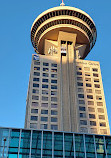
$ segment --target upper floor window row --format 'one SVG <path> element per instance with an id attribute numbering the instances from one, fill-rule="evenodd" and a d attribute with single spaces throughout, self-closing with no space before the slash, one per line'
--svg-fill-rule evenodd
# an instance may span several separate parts
<path id="1" fill-rule="evenodd" d="M 34 70 L 38 70 L 39 72 L 40 68 L 41 67 L 34 67 Z"/>
<path id="2" fill-rule="evenodd" d="M 43 62 L 43 66 L 49 66 L 49 63 Z"/>

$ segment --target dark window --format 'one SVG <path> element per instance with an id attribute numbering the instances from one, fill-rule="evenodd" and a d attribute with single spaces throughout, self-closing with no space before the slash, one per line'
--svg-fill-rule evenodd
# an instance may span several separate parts
<path id="1" fill-rule="evenodd" d="M 49 66 L 49 63 L 47 63 L 43 62 L 43 66 Z"/>
<path id="2" fill-rule="evenodd" d="M 94 121 L 90 121 L 90 125 L 92 126 L 96 126 L 96 122 Z"/>
<path id="3" fill-rule="evenodd" d="M 86 113 L 80 113 L 80 117 L 82 118 L 86 118 Z"/>
<path id="4" fill-rule="evenodd" d="M 33 94 L 32 99 L 35 100 L 39 100 L 39 96 L 34 96 Z"/>
<path id="5" fill-rule="evenodd" d="M 41 121 L 48 121 L 48 117 L 41 117 Z"/>
<path id="6" fill-rule="evenodd" d="M 37 121 L 38 120 L 38 116 L 31 116 L 31 120 L 33 121 Z"/>
<path id="7" fill-rule="evenodd" d="M 38 102 L 32 102 L 32 106 L 36 106 L 35 107 L 39 105 Z"/>
<path id="8" fill-rule="evenodd" d="M 33 93 L 39 94 L 39 90 L 37 89 L 33 89 L 32 92 Z"/>
<path id="9" fill-rule="evenodd" d="M 34 70 L 40 70 L 40 67 L 34 67 Z"/>
<path id="10" fill-rule="evenodd" d="M 57 78 L 57 74 L 51 74 L 52 79 L 53 78 Z"/>
<path id="11" fill-rule="evenodd" d="M 88 83 L 86 83 L 86 87 L 92 87 L 92 85 Z"/>
<path id="12" fill-rule="evenodd" d="M 53 110 L 51 110 L 51 115 L 57 115 L 59 113 L 57 111 Z"/>
<path id="13" fill-rule="evenodd" d="M 57 122 L 57 118 L 51 117 L 51 122 Z"/>
<path id="14" fill-rule="evenodd" d="M 48 79 L 42 79 L 42 82 L 47 82 L 48 84 Z"/>
<path id="15" fill-rule="evenodd" d="M 51 80 L 51 83 L 57 83 L 57 80 Z"/>
<path id="16" fill-rule="evenodd" d="M 79 100 L 79 104 L 85 104 L 85 101 L 83 100 Z"/>
<path id="17" fill-rule="evenodd" d="M 40 62 L 36 61 L 34 61 L 34 65 L 40 65 Z"/>
<path id="18" fill-rule="evenodd" d="M 43 73 L 44 78 L 45 77 L 48 77 L 50 75 L 47 73 Z"/>
<path id="19" fill-rule="evenodd" d="M 91 95 L 87 95 L 88 100 L 89 99 L 93 99 L 93 96 Z"/>
<path id="20" fill-rule="evenodd" d="M 81 77 L 77 77 L 77 80 L 83 80 L 83 78 Z"/>
<path id="21" fill-rule="evenodd" d="M 41 110 L 41 114 L 48 114 L 48 110 Z"/>
<path id="22" fill-rule="evenodd" d="M 95 84 L 95 88 L 100 88 L 100 85 L 99 84 Z"/>
<path id="23" fill-rule="evenodd" d="M 41 124 L 40 127 L 42 129 L 47 129 L 48 127 L 48 125 L 46 124 Z"/>
<path id="24" fill-rule="evenodd" d="M 38 109 L 31 109 L 31 113 L 38 113 Z"/>
<path id="25" fill-rule="evenodd" d="M 55 85 L 51 85 L 51 89 L 57 89 L 57 86 Z"/>
<path id="26" fill-rule="evenodd" d="M 50 70 L 47 68 L 43 68 L 43 72 L 44 71 L 48 72 Z"/>
<path id="27" fill-rule="evenodd" d="M 39 84 L 37 84 L 33 83 L 33 87 L 38 87 L 39 89 Z"/>
<path id="28" fill-rule="evenodd" d="M 94 78 L 95 77 L 98 77 L 100 75 L 93 73 Z"/>
<path id="29" fill-rule="evenodd" d="M 51 129 L 54 130 L 58 130 L 58 126 L 56 125 L 51 125 Z"/>
<path id="30" fill-rule="evenodd" d="M 79 110 L 82 111 L 86 111 L 86 108 L 84 107 L 79 106 Z"/>
<path id="31" fill-rule="evenodd" d="M 33 78 L 33 81 L 39 81 L 39 78 Z"/>
<path id="32" fill-rule="evenodd" d="M 42 100 L 44 101 L 48 101 L 48 97 L 42 96 Z"/>
<path id="33" fill-rule="evenodd" d="M 105 127 L 106 127 L 106 123 L 105 122 L 101 122 L 100 125 L 100 126 Z"/>
<path id="34" fill-rule="evenodd" d="M 83 86 L 83 83 L 79 82 L 77 82 L 78 87 L 79 86 Z"/>
<path id="35" fill-rule="evenodd" d="M 98 69 L 94 68 L 92 70 L 96 72 L 98 72 Z"/>
<path id="36" fill-rule="evenodd" d="M 82 72 L 77 72 L 77 75 L 82 75 Z"/>
<path id="37" fill-rule="evenodd" d="M 51 69 L 51 72 L 57 72 L 57 69 Z"/>
<path id="38" fill-rule="evenodd" d="M 40 76 L 40 72 L 34 72 L 35 77 L 36 76 Z"/>
<path id="39" fill-rule="evenodd" d="M 82 68 L 78 66 L 75 68 L 78 70 L 82 70 Z"/>
<path id="40" fill-rule="evenodd" d="M 57 67 L 57 64 L 52 63 L 51 66 L 53 67 Z"/>
<path id="41" fill-rule="evenodd" d="M 43 83 L 42 88 L 48 88 L 48 85 L 44 85 Z"/>
<path id="42" fill-rule="evenodd" d="M 42 90 L 42 94 L 48 95 L 48 90 Z"/>
<path id="43" fill-rule="evenodd" d="M 95 117 L 96 119 L 95 114 L 89 114 L 89 118 L 91 118 L 95 119 Z"/>
<path id="44" fill-rule="evenodd" d="M 78 98 L 84 98 L 84 94 L 78 94 Z"/>
<path id="45" fill-rule="evenodd" d="M 87 121 L 85 120 L 80 120 L 80 125 L 87 125 Z"/>
<path id="46" fill-rule="evenodd" d="M 57 95 L 57 91 L 51 91 L 51 95 Z"/>

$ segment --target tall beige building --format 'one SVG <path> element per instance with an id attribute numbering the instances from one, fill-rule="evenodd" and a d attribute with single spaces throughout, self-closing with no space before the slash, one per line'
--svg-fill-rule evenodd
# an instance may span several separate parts
<path id="1" fill-rule="evenodd" d="M 79 9 L 71 7 L 64 6 L 62 2 L 62 6 L 49 9 L 38 16 L 34 22 L 31 29 L 31 40 L 34 48 L 37 54 L 32 54 L 32 61 L 30 75 L 27 98 L 26 111 L 25 124 L 25 128 L 45 129 L 52 130 L 65 131 L 69 131 L 87 133 L 110 134 L 106 107 L 103 88 L 101 75 L 100 66 L 99 62 L 91 61 L 84 60 L 84 59 L 93 47 L 96 41 L 97 34 L 95 25 L 93 21 L 88 14 Z"/>

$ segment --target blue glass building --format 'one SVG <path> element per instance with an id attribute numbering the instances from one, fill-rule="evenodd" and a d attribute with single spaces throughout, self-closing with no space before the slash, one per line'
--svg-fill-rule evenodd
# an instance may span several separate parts
<path id="1" fill-rule="evenodd" d="M 6 128 L 0 128 L 0 158 L 111 158 L 111 136 L 94 135 L 90 134 L 71 133 L 69 132 L 47 131 L 43 130 L 28 130 L 24 129 Z"/>

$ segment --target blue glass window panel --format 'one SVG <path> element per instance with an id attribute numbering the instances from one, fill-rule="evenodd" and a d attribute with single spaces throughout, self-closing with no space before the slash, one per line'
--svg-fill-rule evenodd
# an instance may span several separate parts
<path id="1" fill-rule="evenodd" d="M 76 158 L 84 158 L 85 157 L 84 148 L 84 144 L 83 135 L 79 134 L 75 134 L 75 148 L 76 154 Z"/>
<path id="2" fill-rule="evenodd" d="M 108 156 L 109 156 L 111 155 L 111 137 L 106 136 L 105 138 L 106 142 L 106 148 Z M 108 157 L 108 158 L 109 158 L 110 157 Z"/>
<path id="3" fill-rule="evenodd" d="M 28 155 L 29 155 L 30 151 L 30 143 L 31 131 L 27 130 L 22 130 L 21 136 L 20 149 L 20 154 L 25 156 Z"/>
<path id="4" fill-rule="evenodd" d="M 64 141 L 65 153 L 65 157 L 68 158 L 70 157 L 71 158 L 73 157 L 74 158 L 74 149 L 73 138 L 73 134 L 68 133 L 70 134 L 65 133 L 64 136 Z"/>
<path id="5" fill-rule="evenodd" d="M 43 135 L 43 157 L 48 157 L 46 158 L 52 157 L 52 133 L 50 132 L 44 132 Z"/>
<path id="6" fill-rule="evenodd" d="M 31 150 L 32 148 L 31 153 L 31 158 L 34 158 L 41 157 L 41 131 L 33 131 L 32 138 L 32 145 Z"/>
<path id="7" fill-rule="evenodd" d="M 95 157 L 95 151 L 94 140 L 93 135 L 85 135 L 85 139 L 86 149 L 86 154 L 88 158 L 91 157 Z"/>
<path id="8" fill-rule="evenodd" d="M 63 157 L 63 134 L 61 133 L 56 132 L 58 133 L 56 133 L 55 131 L 54 136 L 54 158 L 56 157 L 60 158 Z"/>

